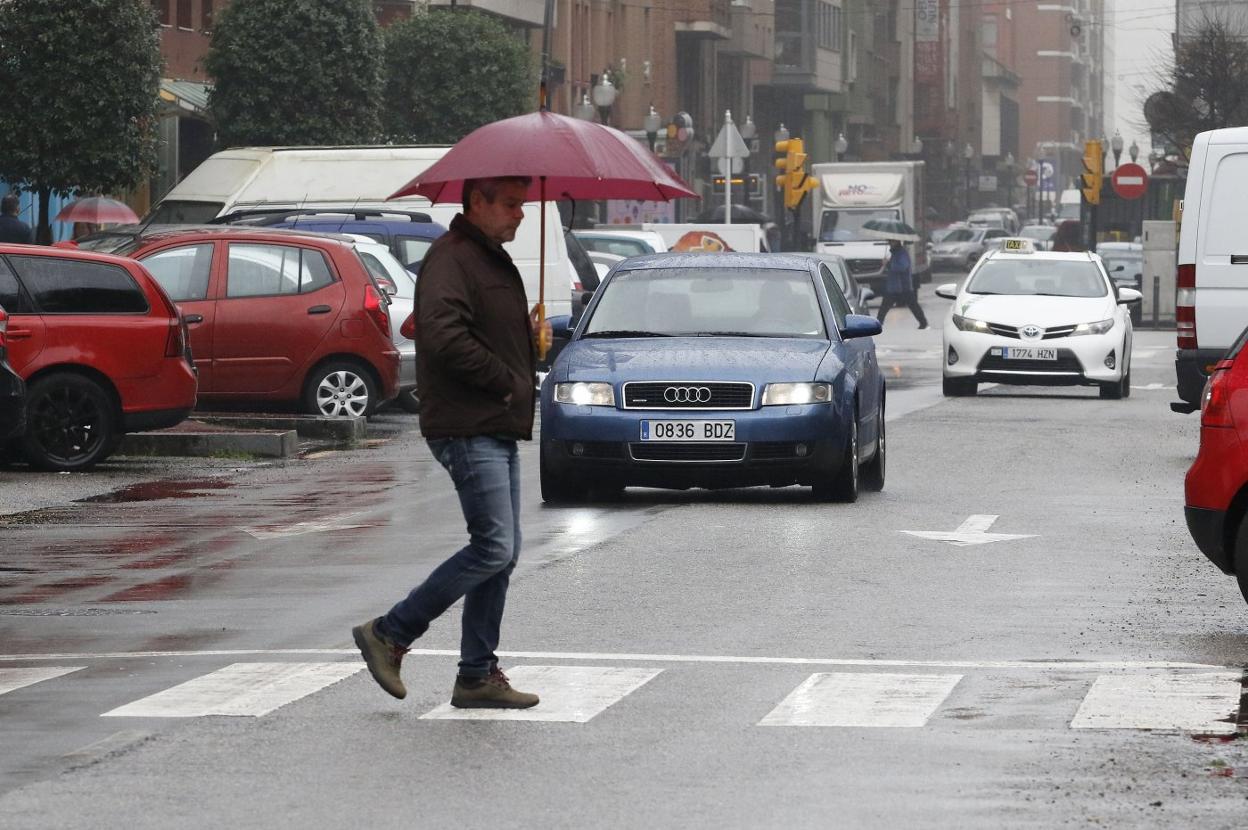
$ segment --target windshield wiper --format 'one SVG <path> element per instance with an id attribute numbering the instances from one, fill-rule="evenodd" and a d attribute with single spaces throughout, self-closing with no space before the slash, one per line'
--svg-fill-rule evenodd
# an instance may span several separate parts
<path id="1" fill-rule="evenodd" d="M 707 337 L 721 336 L 725 337 L 783 337 L 788 335 L 777 335 L 773 334 L 741 331 L 700 331 L 685 333 L 686 336 Z"/>
<path id="2" fill-rule="evenodd" d="M 604 330 L 602 331 L 589 332 L 582 336 L 582 339 L 595 338 L 621 338 L 644 337 L 669 337 L 674 335 L 650 331 L 640 330 Z"/>

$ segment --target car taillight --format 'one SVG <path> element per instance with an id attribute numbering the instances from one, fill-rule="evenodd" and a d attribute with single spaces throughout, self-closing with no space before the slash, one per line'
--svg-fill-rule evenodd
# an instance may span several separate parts
<path id="1" fill-rule="evenodd" d="M 1176 317 L 1177 346 L 1180 349 L 1197 349 L 1197 337 L 1195 307 L 1196 285 L 1196 266 L 1192 264 L 1183 264 L 1178 266 L 1177 273 Z"/>
<path id="2" fill-rule="evenodd" d="M 1205 388 L 1201 403 L 1201 424 L 1205 427 L 1233 427 L 1234 423 L 1229 404 L 1231 385 L 1231 369 L 1234 363 L 1232 360 L 1222 360 L 1216 364 Z"/>
<path id="3" fill-rule="evenodd" d="M 6 337 L 7 329 L 7 313 L 2 309 L 0 309 L 0 357 L 3 357 L 6 351 L 6 347 L 7 341 Z"/>
<path id="4" fill-rule="evenodd" d="M 186 346 L 185 326 L 179 314 L 169 320 L 169 331 L 167 336 L 165 357 L 172 358 L 179 358 L 185 356 Z"/>
<path id="5" fill-rule="evenodd" d="M 389 317 L 385 303 L 375 287 L 369 284 L 366 288 L 364 304 L 365 310 L 370 318 L 382 333 L 389 338 L 391 334 Z"/>

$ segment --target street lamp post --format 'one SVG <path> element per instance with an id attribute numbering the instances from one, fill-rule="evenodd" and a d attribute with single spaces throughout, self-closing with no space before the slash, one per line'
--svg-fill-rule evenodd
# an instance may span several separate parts
<path id="1" fill-rule="evenodd" d="M 599 81 L 592 89 L 592 97 L 594 106 L 598 109 L 601 121 L 604 125 L 609 124 L 611 110 L 617 95 L 617 90 L 605 70 Z"/>
<path id="2" fill-rule="evenodd" d="M 1116 130 L 1115 134 L 1110 142 L 1115 162 L 1115 168 L 1119 166 L 1121 153 L 1122 153 L 1124 145 L 1124 141 L 1119 131 Z"/>
<path id="3" fill-rule="evenodd" d="M 920 137 L 916 135 L 913 138 L 910 147 L 910 154 L 917 159 L 921 157 L 923 152 L 923 143 Z"/>
<path id="4" fill-rule="evenodd" d="M 1128 150 L 1129 156 L 1132 163 L 1136 163 L 1139 157 L 1140 149 L 1134 138 Z"/>
<path id="5" fill-rule="evenodd" d="M 972 205 L 971 176 L 971 163 L 974 153 L 974 148 L 968 141 L 964 146 L 963 151 L 963 155 L 965 162 L 965 177 L 966 209 L 969 216 Z"/>
<path id="6" fill-rule="evenodd" d="M 848 142 L 843 132 L 841 132 L 834 143 L 835 161 L 839 162 L 848 149 Z"/>
<path id="7" fill-rule="evenodd" d="M 1011 152 L 1008 151 L 1003 161 L 1005 170 L 1006 182 L 1007 203 L 1006 207 L 1012 209 L 1013 207 L 1013 201 L 1012 192 L 1014 184 L 1014 166 L 1015 160 Z"/>
<path id="8" fill-rule="evenodd" d="M 643 128 L 646 135 L 650 150 L 653 154 L 655 150 L 658 132 L 662 124 L 662 119 L 652 103 L 648 112 L 643 121 Z"/>
<path id="9" fill-rule="evenodd" d="M 781 250 L 787 250 L 788 244 L 786 221 L 786 212 L 782 192 L 777 188 L 769 188 L 776 202 L 774 212 L 779 229 Z M 792 135 L 782 122 L 773 133 L 773 147 L 790 139 Z"/>

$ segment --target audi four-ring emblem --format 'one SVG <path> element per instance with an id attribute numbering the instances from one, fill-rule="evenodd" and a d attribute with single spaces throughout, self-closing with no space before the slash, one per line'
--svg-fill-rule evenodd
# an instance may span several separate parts
<path id="1" fill-rule="evenodd" d="M 663 393 L 664 400 L 669 403 L 708 403 L 711 399 L 712 392 L 708 387 L 700 386 L 668 386 Z"/>

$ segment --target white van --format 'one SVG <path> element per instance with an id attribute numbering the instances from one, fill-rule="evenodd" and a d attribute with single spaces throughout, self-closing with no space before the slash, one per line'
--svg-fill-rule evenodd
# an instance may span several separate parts
<path id="1" fill-rule="evenodd" d="M 1081 220 L 1082 195 L 1080 189 L 1066 189 L 1061 192 L 1056 213 L 1056 222 L 1073 219 Z"/>
<path id="2" fill-rule="evenodd" d="M 1176 325 L 1177 333 L 1176 371 L 1179 402 L 1172 404 L 1172 409 L 1181 413 L 1198 410 L 1203 387 L 1212 368 L 1248 324 L 1248 235 L 1244 231 L 1244 217 L 1248 215 L 1248 127 L 1215 130 L 1198 134 L 1193 144 L 1181 218 L 1177 263 Z"/>
<path id="3" fill-rule="evenodd" d="M 420 196 L 389 201 L 387 197 L 445 155 L 450 146 L 401 145 L 391 146 L 295 147 L 257 147 L 235 148 L 213 154 L 167 193 L 144 221 L 149 225 L 199 224 L 241 210 L 265 208 L 324 207 L 391 208 L 429 213 L 433 220 L 447 226 L 460 208 L 457 204 L 432 205 Z M 556 202 L 546 203 L 546 316 L 571 315 L 573 296 L 581 294 L 581 280 L 570 258 Z M 539 301 L 540 203 L 528 203 L 524 209 L 525 217 L 514 241 L 505 246 L 520 272 L 531 304 Z"/>

